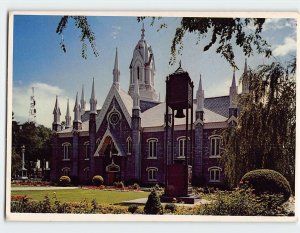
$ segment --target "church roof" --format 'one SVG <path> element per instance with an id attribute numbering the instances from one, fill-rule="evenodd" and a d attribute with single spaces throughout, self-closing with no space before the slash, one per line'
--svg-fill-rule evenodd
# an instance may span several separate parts
<path id="1" fill-rule="evenodd" d="M 204 108 L 208 109 L 209 110 L 227 118 L 228 118 L 229 114 L 229 110 L 230 100 L 229 96 L 221 96 L 219 97 L 215 97 L 205 98 L 204 101 Z"/>
<path id="2" fill-rule="evenodd" d="M 141 123 L 142 127 L 153 127 L 160 126 L 164 125 L 164 115 L 166 107 L 166 103 L 161 103 L 154 107 L 147 110 L 141 114 Z M 204 108 L 204 123 L 219 122 L 224 122 L 228 119 L 225 117 L 206 108 Z M 181 125 L 185 124 L 185 118 L 175 118 L 175 120 L 174 124 L 177 125 Z M 195 103 L 194 106 L 194 121 L 195 119 L 196 105 Z M 227 110 L 228 112 L 228 107 Z"/>
<path id="3" fill-rule="evenodd" d="M 130 95 L 125 91 L 121 89 L 120 88 L 119 94 L 128 112 L 130 116 L 132 115 L 133 101 Z"/>

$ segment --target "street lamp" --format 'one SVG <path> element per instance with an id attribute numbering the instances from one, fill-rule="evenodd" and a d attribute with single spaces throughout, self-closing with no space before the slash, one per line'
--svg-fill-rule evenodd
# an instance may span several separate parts
<path id="1" fill-rule="evenodd" d="M 27 169 L 25 167 L 25 145 L 23 145 L 21 146 L 22 158 L 22 162 L 21 175 L 21 179 L 25 180 L 28 179 L 27 174 Z"/>

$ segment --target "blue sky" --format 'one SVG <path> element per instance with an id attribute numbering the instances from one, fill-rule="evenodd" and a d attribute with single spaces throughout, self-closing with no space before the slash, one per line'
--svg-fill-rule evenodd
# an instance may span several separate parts
<path id="1" fill-rule="evenodd" d="M 99 51 L 99 57 L 94 56 L 88 47 L 88 57 L 85 61 L 81 56 L 81 44 L 79 40 L 79 33 L 71 20 L 63 36 L 68 51 L 64 54 L 59 45 L 61 38 L 55 31 L 61 16 L 45 16 L 16 15 L 14 19 L 13 52 L 13 109 L 16 119 L 21 122 L 28 120 L 30 103 L 31 87 L 35 86 L 35 96 L 37 104 L 37 122 L 50 127 L 53 119 L 52 114 L 56 95 L 58 95 L 62 114 L 61 120 L 64 120 L 67 98 L 70 98 L 70 107 L 73 108 L 76 92 L 81 93 L 81 88 L 84 83 L 86 101 L 89 102 L 92 78 L 95 77 L 96 96 L 98 100 L 98 108 L 101 108 L 112 82 L 112 72 L 114 63 L 115 49 L 118 46 L 121 88 L 127 91 L 129 80 L 129 66 L 132 56 L 134 47 L 140 38 L 142 24 L 137 22 L 136 17 L 88 17 L 91 26 L 95 34 L 97 47 Z M 203 48 L 209 39 L 204 40 L 196 46 L 196 35 L 188 33 L 184 39 L 184 47 L 182 56 L 177 56 L 177 63 L 173 66 L 169 65 L 171 43 L 176 28 L 179 24 L 181 18 L 163 18 L 162 22 L 166 22 L 169 28 L 157 31 L 159 23 L 151 27 L 149 21 L 145 21 L 145 39 L 152 47 L 154 54 L 156 66 L 156 72 L 155 89 L 160 92 L 163 101 L 165 93 L 165 77 L 176 70 L 180 59 L 184 70 L 188 71 L 196 87 L 198 86 L 200 73 L 206 97 L 228 94 L 233 72 L 228 62 L 218 54 L 215 53 L 214 46 L 209 52 L 203 52 Z M 268 60 L 261 55 L 256 54 L 248 59 L 248 64 L 253 68 L 262 63 L 269 63 L 275 59 L 285 62 L 296 54 L 296 24 L 294 19 L 268 19 L 264 26 L 263 35 L 272 47 L 274 57 Z M 237 64 L 240 70 L 236 71 L 236 77 L 239 78 L 243 70 L 245 58 L 240 49 L 235 49 Z"/>

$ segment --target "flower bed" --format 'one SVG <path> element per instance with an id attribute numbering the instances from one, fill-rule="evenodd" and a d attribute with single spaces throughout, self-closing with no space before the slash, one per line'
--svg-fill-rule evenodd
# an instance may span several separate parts
<path id="1" fill-rule="evenodd" d="M 16 181 L 12 182 L 13 185 L 18 186 L 39 186 L 37 187 L 41 186 L 45 187 L 46 186 L 51 186 L 52 183 L 51 182 L 43 181 L 35 181 L 27 180 L 25 181 Z"/>
<path id="2" fill-rule="evenodd" d="M 11 201 L 28 201 L 29 199 L 33 199 L 31 197 L 24 195 L 26 196 L 22 196 L 19 195 L 15 196 L 11 196 Z"/>
<path id="3" fill-rule="evenodd" d="M 119 188 L 112 186 L 106 186 L 102 185 L 100 186 L 82 186 L 83 189 L 94 189 L 106 191 L 119 191 L 126 192 L 130 191 L 137 192 L 142 192 L 142 191 L 139 187 L 138 189 L 136 188 L 128 188 L 130 187 Z"/>

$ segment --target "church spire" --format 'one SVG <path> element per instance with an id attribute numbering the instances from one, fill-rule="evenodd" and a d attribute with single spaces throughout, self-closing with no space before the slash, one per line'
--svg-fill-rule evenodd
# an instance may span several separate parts
<path id="1" fill-rule="evenodd" d="M 71 127 L 71 118 L 69 108 L 69 98 L 67 101 L 67 109 L 65 118 L 66 122 L 65 127 L 66 129 Z"/>
<path id="2" fill-rule="evenodd" d="M 235 70 L 234 68 L 232 82 L 230 89 L 230 108 L 237 108 L 237 89 L 235 77 Z"/>
<path id="3" fill-rule="evenodd" d="M 84 98 L 84 85 L 82 85 L 82 90 L 80 104 L 80 111 L 81 115 L 85 113 L 85 110 L 86 102 Z"/>
<path id="4" fill-rule="evenodd" d="M 90 101 L 90 114 L 93 113 L 93 114 L 97 114 L 97 108 L 96 110 L 97 102 L 95 95 L 94 83 L 94 79 L 93 77 L 92 88 L 92 89 Z"/>
<path id="5" fill-rule="evenodd" d="M 196 111 L 199 112 L 203 112 L 204 110 L 204 90 L 202 89 L 202 85 L 201 74 L 200 77 L 199 84 L 196 96 L 197 100 L 197 107 Z"/>
<path id="6" fill-rule="evenodd" d="M 138 79 L 135 79 L 135 82 L 133 96 L 133 109 L 140 109 L 140 97 L 139 88 Z"/>
<path id="7" fill-rule="evenodd" d="M 120 88 L 120 73 L 118 59 L 118 51 L 116 47 L 115 60 L 113 72 L 113 83 L 119 92 Z"/>
<path id="8" fill-rule="evenodd" d="M 75 104 L 73 112 L 74 112 L 74 118 L 73 123 L 80 122 L 81 122 L 80 113 L 80 105 L 78 103 L 78 93 L 77 91 L 76 97 Z"/>
<path id="9" fill-rule="evenodd" d="M 249 93 L 249 79 L 247 74 L 248 70 L 247 61 L 247 57 L 245 60 L 244 72 L 242 78 L 242 94 L 245 94 Z"/>
<path id="10" fill-rule="evenodd" d="M 141 40 L 144 40 L 145 36 L 145 35 L 144 22 L 141 30 L 142 34 L 141 35 Z"/>
<path id="11" fill-rule="evenodd" d="M 53 112 L 54 118 L 52 126 L 53 130 L 58 131 L 60 130 L 61 123 L 60 120 L 61 113 L 58 101 L 58 97 L 56 94 L 56 99 L 55 106 Z"/>

